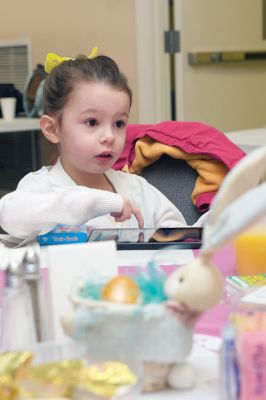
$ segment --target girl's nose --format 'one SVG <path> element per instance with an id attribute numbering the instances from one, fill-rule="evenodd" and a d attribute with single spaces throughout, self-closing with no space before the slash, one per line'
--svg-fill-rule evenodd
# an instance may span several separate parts
<path id="1" fill-rule="evenodd" d="M 113 142 L 114 138 L 114 133 L 111 127 L 106 127 L 103 132 L 101 139 L 101 142 Z"/>

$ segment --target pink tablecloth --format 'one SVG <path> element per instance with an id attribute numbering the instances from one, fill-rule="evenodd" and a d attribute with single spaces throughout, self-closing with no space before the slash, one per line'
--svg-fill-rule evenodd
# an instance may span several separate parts
<path id="1" fill-rule="evenodd" d="M 216 306 L 212 309 L 208 311 L 201 317 L 196 326 L 196 332 L 201 333 L 218 336 L 220 336 L 222 330 L 226 322 L 231 309 L 230 305 L 225 303 L 225 294 L 224 299 Z M 227 275 L 236 274 L 235 257 L 233 247 L 232 245 L 227 245 L 214 256 L 213 259 L 214 264 L 217 266 L 222 273 L 225 278 Z"/>
<path id="2" fill-rule="evenodd" d="M 226 304 L 224 298 L 221 303 L 205 313 L 199 320 L 196 326 L 196 332 L 201 333 L 207 334 L 215 336 L 220 336 L 222 330 L 227 320 L 229 314 L 231 310 L 230 305 Z M 236 273 L 235 262 L 235 258 L 233 249 L 233 245 L 227 245 L 221 250 L 213 257 L 213 262 L 221 272 L 224 277 L 228 275 Z M 120 266 L 119 270 L 121 274 L 131 274 L 136 271 L 136 267 L 132 267 Z M 172 266 L 164 267 L 164 269 L 167 273 L 171 273 L 176 267 Z M 195 255 L 197 255 L 199 251 L 195 251 Z"/>

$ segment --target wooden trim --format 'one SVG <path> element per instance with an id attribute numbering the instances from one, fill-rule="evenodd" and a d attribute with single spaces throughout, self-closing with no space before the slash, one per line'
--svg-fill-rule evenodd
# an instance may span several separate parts
<path id="1" fill-rule="evenodd" d="M 137 67 L 138 69 L 138 102 L 139 108 L 138 112 L 139 116 L 139 123 L 154 123 L 170 119 L 170 80 L 169 57 L 164 51 L 164 36 L 163 32 L 167 29 L 168 13 L 168 2 L 160 0 L 135 0 L 136 20 Z"/>
<path id="2" fill-rule="evenodd" d="M 184 78 L 183 74 L 184 68 L 184 63 L 186 63 L 186 60 L 184 60 L 184 56 L 182 39 L 182 0 L 174 0 L 174 11 L 175 29 L 181 32 L 180 37 L 180 46 L 181 48 L 179 53 L 175 55 L 175 91 L 176 97 L 175 95 L 176 107 L 176 120 L 184 120 Z"/>

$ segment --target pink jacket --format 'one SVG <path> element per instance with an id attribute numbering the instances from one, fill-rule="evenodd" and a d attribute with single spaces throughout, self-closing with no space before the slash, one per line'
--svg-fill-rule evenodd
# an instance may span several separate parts
<path id="1" fill-rule="evenodd" d="M 146 135 L 166 145 L 179 147 L 186 152 L 190 154 L 204 154 L 212 157 L 224 163 L 230 170 L 245 154 L 243 151 L 226 137 L 221 131 L 209 125 L 198 122 L 167 121 L 156 124 L 136 124 L 128 125 L 126 143 L 124 149 L 116 163 L 112 168 L 121 170 L 125 164 L 130 167 L 135 157 L 135 142 Z"/>

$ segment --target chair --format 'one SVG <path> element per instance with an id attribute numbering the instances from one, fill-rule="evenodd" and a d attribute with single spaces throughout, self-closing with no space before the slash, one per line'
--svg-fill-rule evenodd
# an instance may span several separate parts
<path id="1" fill-rule="evenodd" d="M 181 211 L 189 225 L 194 224 L 203 213 L 200 213 L 192 202 L 191 198 L 191 194 L 195 185 L 195 181 L 198 175 L 196 171 L 183 160 L 172 158 L 164 154 L 161 158 L 151 165 L 143 169 L 141 174 L 145 179 L 159 190 Z"/>

